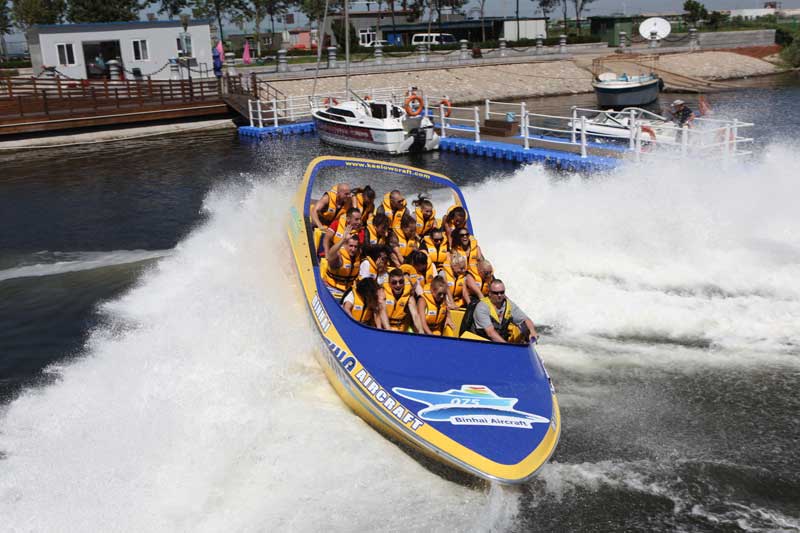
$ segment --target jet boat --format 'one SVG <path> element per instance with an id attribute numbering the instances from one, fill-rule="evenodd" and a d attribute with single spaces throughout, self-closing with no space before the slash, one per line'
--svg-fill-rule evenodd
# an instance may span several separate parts
<path id="1" fill-rule="evenodd" d="M 309 212 L 312 204 L 312 188 L 322 172 L 329 168 L 340 179 L 344 173 L 352 183 L 363 183 L 381 172 L 419 179 L 421 189 L 432 184 L 450 189 L 455 205 L 466 207 L 461 191 L 444 175 L 396 163 L 344 157 L 318 157 L 309 164 L 290 209 L 288 234 L 304 296 L 321 339 L 318 360 L 335 390 L 352 410 L 380 431 L 450 466 L 484 479 L 513 484 L 525 482 L 545 464 L 555 450 L 561 431 L 560 413 L 554 388 L 542 361 L 533 346 L 496 343 L 465 333 L 461 338 L 441 337 L 382 330 L 363 325 L 347 315 L 327 289 L 321 276 L 316 243 L 321 232 L 312 226 Z"/>

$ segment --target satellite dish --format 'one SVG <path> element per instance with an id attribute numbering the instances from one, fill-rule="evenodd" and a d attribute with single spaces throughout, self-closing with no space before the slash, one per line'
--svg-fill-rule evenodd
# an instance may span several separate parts
<path id="1" fill-rule="evenodd" d="M 605 81 L 612 81 L 617 80 L 618 77 L 616 73 L 612 72 L 603 72 L 605 73 L 601 73 L 598 77 L 598 80 L 602 82 Z"/>
<path id="2" fill-rule="evenodd" d="M 671 31 L 671 24 L 666 20 L 659 17 L 651 17 L 642 22 L 639 27 L 639 32 L 642 37 L 648 40 L 651 38 L 651 32 L 655 32 L 658 39 L 663 39 L 669 35 Z"/>

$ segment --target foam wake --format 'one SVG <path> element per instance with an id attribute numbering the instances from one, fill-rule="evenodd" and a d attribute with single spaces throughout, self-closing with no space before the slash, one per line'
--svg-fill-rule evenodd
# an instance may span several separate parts
<path id="1" fill-rule="evenodd" d="M 40 252 L 26 258 L 13 267 L 0 270 L 0 282 L 16 278 L 46 276 L 89 270 L 134 263 L 160 258 L 171 253 L 166 250 L 117 250 L 106 252 Z"/>
<path id="2" fill-rule="evenodd" d="M 796 208 L 796 148 L 789 146 L 771 146 L 758 162 L 737 163 L 726 169 L 699 161 L 665 163 L 654 167 L 629 165 L 605 177 L 555 177 L 535 166 L 525 167 L 508 180 L 487 182 L 466 192 L 484 254 L 494 261 L 497 275 L 509 283 L 509 293 L 540 322 L 555 326 L 559 334 L 572 338 L 607 338 L 700 347 L 724 348 L 750 355 L 754 351 L 780 356 L 788 354 L 797 363 L 800 341 L 800 214 Z"/>
<path id="3" fill-rule="evenodd" d="M 101 307 L 110 323 L 91 333 L 82 358 L 51 370 L 61 376 L 57 382 L 37 391 L 27 391 L 6 407 L 0 427 L 3 474 L 0 478 L 0 513 L 9 530 L 113 531 L 370 530 L 453 530 L 505 528 L 516 512 L 516 495 L 495 487 L 486 493 L 442 480 L 367 426 L 343 405 L 323 376 L 312 354 L 320 345 L 300 295 L 284 228 L 289 186 L 259 184 L 248 189 L 217 190 L 206 199 L 209 220 L 151 268 L 128 294 Z"/>

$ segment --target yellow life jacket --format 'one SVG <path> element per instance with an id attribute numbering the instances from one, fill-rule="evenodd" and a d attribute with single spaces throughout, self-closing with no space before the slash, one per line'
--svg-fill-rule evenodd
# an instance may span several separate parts
<path id="1" fill-rule="evenodd" d="M 352 317 L 357 321 L 364 324 L 368 324 L 373 321 L 373 313 L 372 309 L 368 307 L 357 291 L 353 289 L 352 293 L 354 298 L 353 306 L 351 310 Z"/>
<path id="2" fill-rule="evenodd" d="M 445 275 L 445 279 L 452 298 L 457 307 L 465 307 L 466 303 L 463 297 L 463 288 L 465 280 L 466 272 L 456 276 L 452 271 L 451 267 L 448 266 L 443 269 Z"/>
<path id="3" fill-rule="evenodd" d="M 406 202 L 404 198 L 403 203 L 403 207 L 395 213 L 391 207 L 390 197 L 391 193 L 386 193 L 383 198 L 382 205 L 384 212 L 390 220 L 390 228 L 397 229 L 401 228 L 401 221 L 403 216 L 406 212 Z"/>
<path id="4" fill-rule="evenodd" d="M 440 222 L 440 227 L 446 230 L 447 236 L 454 229 L 448 222 L 446 225 L 446 221 L 452 211 L 457 207 L 464 207 L 459 205 L 454 204 L 447 208 L 445 213 Z M 465 208 L 465 222 L 469 220 L 469 215 Z"/>
<path id="5" fill-rule="evenodd" d="M 424 320 L 433 334 L 441 336 L 443 333 L 447 315 L 447 308 L 446 303 L 444 300 L 440 306 L 436 304 L 433 294 L 429 292 L 422 294 L 426 305 Z"/>
<path id="6" fill-rule="evenodd" d="M 506 340 L 509 340 L 509 327 L 512 322 L 512 305 L 510 301 L 506 299 L 505 309 L 502 318 L 500 318 L 494 305 L 488 297 L 485 297 L 480 300 L 487 305 L 489 310 L 492 323 L 498 334 Z M 488 338 L 483 329 L 476 328 L 475 332 L 480 335 Z"/>
<path id="7" fill-rule="evenodd" d="M 468 270 L 476 275 L 476 279 L 479 278 L 477 266 L 479 260 L 477 242 L 474 237 L 470 236 L 470 247 L 468 251 L 462 249 L 462 248 L 455 246 L 451 249 L 451 254 L 456 254 L 465 258 L 467 262 L 467 266 Z"/>
<path id="8" fill-rule="evenodd" d="M 369 265 L 369 272 L 371 276 L 377 279 L 378 273 L 376 264 L 373 258 L 369 257 L 365 257 L 365 261 L 367 261 Z M 359 270 L 358 281 L 365 278 L 360 274 L 360 267 Z"/>
<path id="9" fill-rule="evenodd" d="M 347 218 L 346 214 L 342 214 L 338 219 L 337 228 L 333 235 L 332 240 L 331 246 L 334 245 L 340 241 L 345 237 L 344 230 L 347 225 Z M 359 231 L 355 230 L 351 230 L 351 235 L 357 235 Z"/>
<path id="10" fill-rule="evenodd" d="M 403 289 L 403 292 L 399 298 L 395 296 L 388 281 L 383 284 L 386 311 L 389 321 L 389 325 L 392 330 L 399 331 L 406 331 L 408 327 L 410 318 L 407 308 L 408 301 L 411 295 L 412 285 L 406 278 Z"/>
<path id="11" fill-rule="evenodd" d="M 428 220 L 424 220 L 421 208 L 417 207 L 415 210 L 416 224 L 416 234 L 420 237 L 426 234 L 436 226 L 436 213 L 434 208 L 431 216 Z"/>
<path id="12" fill-rule="evenodd" d="M 330 286 L 341 291 L 346 291 L 353 283 L 357 279 L 360 264 L 359 260 L 360 254 L 357 253 L 355 257 L 351 258 L 348 250 L 341 248 L 339 252 L 342 264 L 336 269 L 331 268 L 327 259 L 322 274 L 324 281 Z"/>
<path id="13" fill-rule="evenodd" d="M 371 245 L 385 245 L 387 239 L 384 237 L 378 237 L 377 230 L 371 221 L 367 222 L 365 230 L 365 242 Z M 363 221 L 363 215 L 362 218 Z"/>
<path id="14" fill-rule="evenodd" d="M 438 248 L 433 242 L 429 235 L 423 239 L 423 246 L 427 253 L 430 261 L 439 269 L 441 269 L 445 263 L 448 263 L 448 258 L 447 254 L 449 250 L 446 238 L 442 242 Z"/>
<path id="15" fill-rule="evenodd" d="M 371 220 L 374 215 L 375 206 L 374 202 L 367 212 L 364 210 L 364 206 L 365 202 L 364 198 L 363 193 L 358 193 L 353 195 L 354 201 L 354 207 L 358 208 L 361 212 L 362 221 L 366 223 L 367 221 Z"/>
<path id="16" fill-rule="evenodd" d="M 480 277 L 481 276 L 476 276 L 476 280 L 481 278 L 481 291 L 484 296 L 488 297 L 489 292 L 489 288 L 492 282 L 495 278 L 493 274 L 488 275 L 485 279 Z"/>
<path id="17" fill-rule="evenodd" d="M 329 198 L 327 207 L 319 216 L 320 221 L 327 226 L 342 215 L 346 213 L 348 207 L 344 205 L 338 206 L 337 202 L 338 194 L 338 185 L 330 189 L 327 193 Z"/>
<path id="18" fill-rule="evenodd" d="M 397 237 L 398 241 L 398 246 L 400 253 L 403 258 L 407 257 L 410 253 L 416 249 L 416 241 L 414 238 L 410 239 L 406 239 L 403 233 L 399 228 L 395 228 L 394 232 Z"/>

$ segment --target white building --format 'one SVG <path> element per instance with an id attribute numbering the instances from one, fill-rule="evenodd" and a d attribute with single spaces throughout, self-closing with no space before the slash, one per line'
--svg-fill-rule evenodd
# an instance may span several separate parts
<path id="1" fill-rule="evenodd" d="M 776 8 L 754 8 L 752 9 L 731 9 L 729 12 L 731 18 L 740 17 L 745 20 L 754 20 L 758 18 L 770 15 L 776 15 Z"/>
<path id="2" fill-rule="evenodd" d="M 193 76 L 213 76 L 210 28 L 208 21 L 189 21 L 185 33 L 181 21 L 135 21 L 129 22 L 95 23 L 55 25 L 34 25 L 28 30 L 27 37 L 34 74 L 39 74 L 45 66 L 53 67 L 66 76 L 82 79 L 108 77 L 107 62 L 114 59 L 121 63 L 126 78 L 138 75 L 155 79 L 170 79 L 169 61 L 181 57 L 193 58 Z M 189 75 L 184 68 L 180 70 L 183 76 Z"/>

